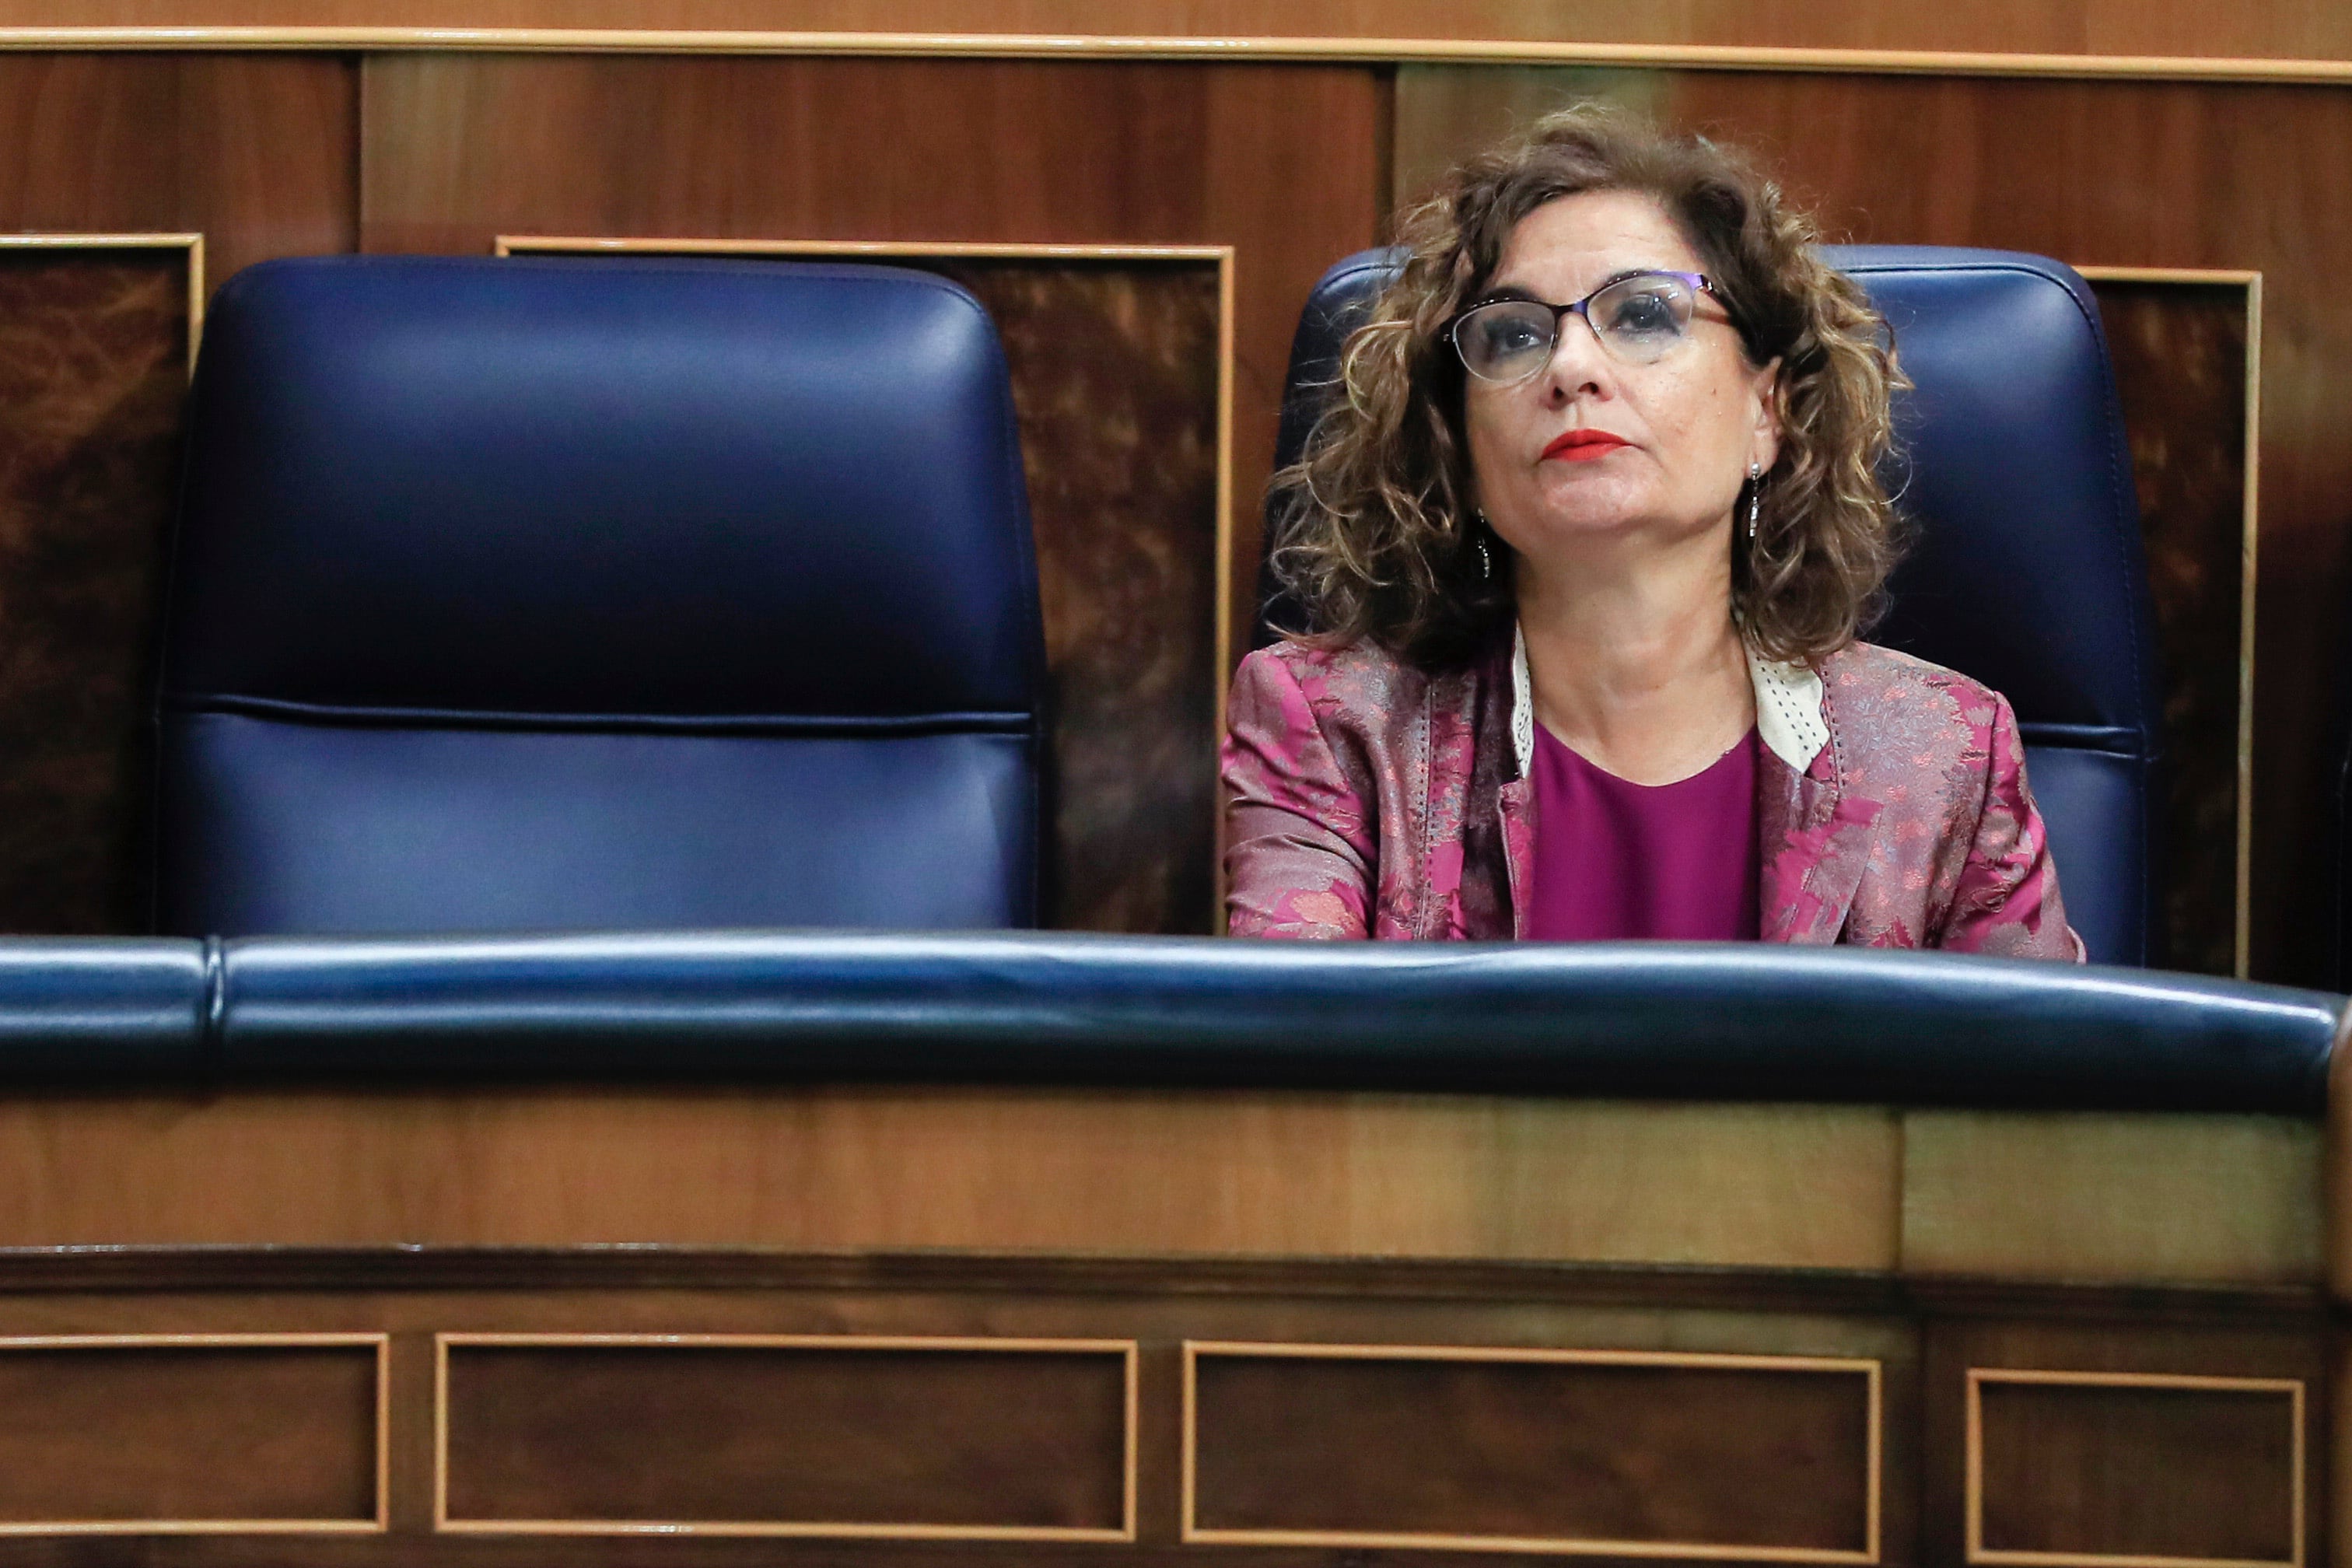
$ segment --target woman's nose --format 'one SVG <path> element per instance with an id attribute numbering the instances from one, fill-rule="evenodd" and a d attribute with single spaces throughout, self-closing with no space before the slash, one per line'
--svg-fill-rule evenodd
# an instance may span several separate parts
<path id="1" fill-rule="evenodd" d="M 1544 389 L 1549 399 L 1565 400 L 1587 391 L 1598 394 L 1603 389 L 1613 364 L 1592 328 L 1580 312 L 1570 312 L 1560 318 L 1555 342 L 1544 372 Z"/>

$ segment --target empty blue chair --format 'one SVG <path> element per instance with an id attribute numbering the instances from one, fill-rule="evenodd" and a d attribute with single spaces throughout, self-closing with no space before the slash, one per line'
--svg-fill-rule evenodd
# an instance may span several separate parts
<path id="1" fill-rule="evenodd" d="M 950 928 L 1034 924 L 1045 667 L 1025 489 L 1000 344 L 978 301 L 939 277 L 863 266 L 341 257 L 267 263 L 232 279 L 212 307 L 194 391 L 160 692 L 159 929 L 218 934 L 806 925 Z"/>
<path id="2" fill-rule="evenodd" d="M 2159 910 L 2150 843 L 2160 731 L 2157 650 L 2128 451 L 2099 316 L 2086 284 L 2070 268 L 2042 257 L 1953 247 L 1831 247 L 1830 259 L 1861 283 L 1892 327 L 1902 365 L 1916 385 L 1895 407 L 1902 457 L 1886 479 L 1914 526 L 1912 548 L 1891 584 L 1891 609 L 1868 637 L 1981 679 L 2011 699 L 2025 738 L 2031 782 L 2049 828 L 2070 918 L 2095 963 L 2153 963 Z M 1294 462 L 1331 393 L 1340 345 L 1402 263 L 1401 252 L 1374 249 L 1338 262 L 1311 293 L 1294 341 L 1276 462 Z M 1263 572 L 1258 642 L 1303 619 Z"/>

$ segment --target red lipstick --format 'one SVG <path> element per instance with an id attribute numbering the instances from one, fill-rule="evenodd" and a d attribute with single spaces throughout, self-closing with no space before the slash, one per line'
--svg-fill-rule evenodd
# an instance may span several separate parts
<path id="1" fill-rule="evenodd" d="M 1543 450 L 1542 458 L 1576 462 L 1595 460 L 1630 444 L 1621 437 L 1601 430 L 1585 427 L 1568 430 L 1555 439 Z"/>

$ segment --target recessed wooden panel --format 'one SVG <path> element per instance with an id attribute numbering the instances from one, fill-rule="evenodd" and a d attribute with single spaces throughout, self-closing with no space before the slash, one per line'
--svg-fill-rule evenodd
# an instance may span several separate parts
<path id="1" fill-rule="evenodd" d="M 137 237 L 40 237 L 38 242 L 0 236 L 0 931 L 89 933 L 134 929 L 142 922 L 142 826 L 152 764 L 146 731 L 163 560 L 202 279 L 200 241 L 149 243 Z"/>
<path id="2" fill-rule="evenodd" d="M 1213 747 L 1224 662 L 1218 638 L 1230 397 L 1230 250 L 946 245 L 814 246 L 787 240 L 709 242 L 500 237 L 501 253 L 632 256 L 673 254 L 860 259 L 938 272 L 971 289 L 988 309 L 1003 344 L 1026 469 L 1050 674 L 1054 821 L 1047 854 L 1045 923 L 1054 928 L 1182 934 L 1209 929 L 1216 826 Z"/>
<path id="3" fill-rule="evenodd" d="M 1970 1563 L 2046 1565 L 2301 1564 L 2304 1561 L 2304 1384 L 2292 1380 L 1970 1369 L 1968 1383 L 1967 1552 Z"/>
<path id="4" fill-rule="evenodd" d="M 1134 1537 L 1135 1351 L 1131 1342 L 728 1336 L 509 1336 L 441 1335 L 436 1527 L 448 1531 L 537 1534 L 652 1533 L 1121 1541 Z"/>
<path id="5" fill-rule="evenodd" d="M 82 1338 L 0 1341 L 0 1534 L 370 1531 L 383 1529 L 385 1391 L 382 1373 L 386 1341 L 381 1335 Z"/>
<path id="6" fill-rule="evenodd" d="M 1805 1562 L 1875 1562 L 1879 1556 L 1880 1373 L 1876 1361 L 1633 1352 L 1193 1343 L 1186 1345 L 1185 1538 L 1202 1542 L 1454 1549 Z"/>

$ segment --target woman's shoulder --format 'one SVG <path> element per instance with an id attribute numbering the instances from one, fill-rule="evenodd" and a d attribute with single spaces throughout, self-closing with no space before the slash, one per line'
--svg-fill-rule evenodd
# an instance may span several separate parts
<path id="1" fill-rule="evenodd" d="M 1819 668 L 1831 722 L 1849 749 L 1882 742 L 1916 756 L 1941 736 L 1971 752 L 1990 748 L 2000 735 L 2015 745 L 2015 720 L 2005 699 L 1991 688 L 1962 673 L 1895 649 L 1857 641 L 1822 660 Z"/>
<path id="2" fill-rule="evenodd" d="M 1243 660 L 1235 679 L 1235 691 L 1297 689 L 1319 712 L 1385 712 L 1420 701 L 1433 678 L 1399 656 L 1366 639 L 1335 647 L 1286 638 L 1252 652 Z"/>
<path id="3" fill-rule="evenodd" d="M 1961 672 L 1890 647 L 1857 640 L 1822 660 L 1819 668 L 1826 690 L 1854 698 L 1969 708 L 1989 705 L 2002 700 L 1992 689 Z"/>

